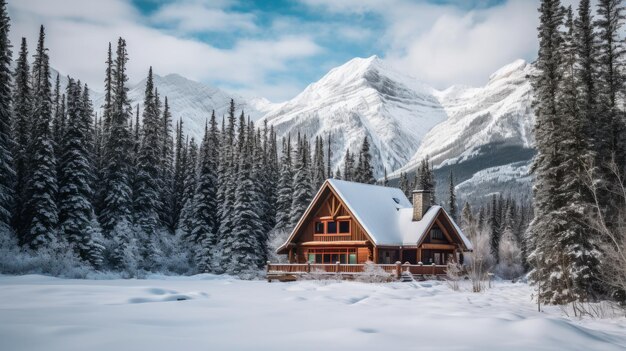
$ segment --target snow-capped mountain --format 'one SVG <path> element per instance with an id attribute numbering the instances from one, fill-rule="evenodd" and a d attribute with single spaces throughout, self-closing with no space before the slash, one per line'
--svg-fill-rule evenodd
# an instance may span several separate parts
<path id="1" fill-rule="evenodd" d="M 533 71 L 533 66 L 519 59 L 494 73 L 484 87 L 455 86 L 439 91 L 389 66 L 376 56 L 366 58 L 356 58 L 332 70 L 291 100 L 276 104 L 262 98 L 248 99 L 172 74 L 162 77 L 155 74 L 154 83 L 161 97 L 167 96 L 175 121 L 182 117 L 185 133 L 200 140 L 204 129 L 204 123 L 214 108 L 219 118 L 226 113 L 231 97 L 235 100 L 239 112 L 242 108 L 253 120 L 266 121 L 276 129 L 279 137 L 301 133 L 310 139 L 331 134 L 332 164 L 335 170 L 342 168 L 346 149 L 357 153 L 364 137 L 369 137 L 376 176 L 382 177 L 385 168 L 393 179 L 403 172 L 413 173 L 420 160 L 428 155 L 435 165 L 437 182 L 444 183 L 450 170 L 454 172 L 456 183 L 481 179 L 489 174 L 490 182 L 480 181 L 481 185 L 493 188 L 499 183 L 498 172 L 525 170 L 533 154 L 531 87 L 528 77 Z M 145 86 L 144 80 L 130 87 L 129 97 L 137 104 L 142 105 Z M 102 94 L 94 94 L 95 106 L 102 106 Z M 457 189 L 466 189 L 469 182 Z"/>
<path id="2" fill-rule="evenodd" d="M 332 163 L 335 169 L 342 166 L 345 153 L 348 148 L 353 152 L 358 152 L 363 139 L 366 135 L 370 141 L 376 176 L 382 176 L 385 168 L 390 172 L 403 166 L 417 150 L 423 138 L 430 129 L 446 120 L 447 116 L 436 95 L 436 91 L 418 81 L 392 69 L 376 56 L 364 59 L 356 58 L 339 67 L 333 69 L 317 82 L 310 85 L 301 93 L 293 99 L 282 104 L 262 117 L 275 127 L 279 136 L 286 136 L 289 132 L 293 136 L 299 132 L 311 139 L 322 135 L 325 139 L 331 134 L 333 159 Z"/>
<path id="3" fill-rule="evenodd" d="M 532 89 L 528 77 L 533 71 L 532 66 L 523 60 L 517 60 L 492 74 L 487 85 L 481 88 L 454 86 L 436 94 L 448 118 L 428 132 L 416 153 L 409 162 L 394 174 L 413 169 L 424 158 L 428 156 L 435 166 L 458 164 L 476 157 L 485 151 L 485 146 L 510 147 L 531 148 L 533 143 L 532 130 L 534 119 L 531 105 Z"/>
<path id="4" fill-rule="evenodd" d="M 238 111 L 244 110 L 246 115 L 255 120 L 261 117 L 265 111 L 271 109 L 274 105 L 267 100 L 259 99 L 248 101 L 240 96 L 185 78 L 177 74 L 169 74 L 164 76 L 153 74 L 154 85 L 157 89 L 161 99 L 167 96 L 174 122 L 182 118 L 184 134 L 194 137 L 197 141 L 201 140 L 206 120 L 210 117 L 213 109 L 220 120 L 227 112 L 231 98 L 234 99 Z M 145 79 L 129 87 L 129 97 L 133 103 L 133 109 L 138 103 L 142 111 L 145 92 Z M 98 108 L 103 105 L 103 94 L 98 94 L 94 99 L 94 106 Z"/>

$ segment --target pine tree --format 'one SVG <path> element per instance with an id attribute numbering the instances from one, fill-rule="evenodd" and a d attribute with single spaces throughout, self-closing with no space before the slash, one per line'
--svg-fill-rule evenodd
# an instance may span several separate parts
<path id="1" fill-rule="evenodd" d="M 54 239 L 58 220 L 57 207 L 55 201 L 57 193 L 57 181 L 56 166 L 57 162 L 54 152 L 54 144 L 50 127 L 52 115 L 52 104 L 49 63 L 49 59 L 44 42 L 45 38 L 44 27 L 41 25 L 37 49 L 33 66 L 33 112 L 32 121 L 34 125 L 28 150 L 28 166 L 30 171 L 27 179 L 25 195 L 26 202 L 25 207 L 25 230 L 23 242 L 35 248 L 40 247 Z"/>
<path id="2" fill-rule="evenodd" d="M 464 232 L 469 238 L 471 240 L 473 239 L 474 235 L 477 231 L 475 227 L 476 220 L 472 211 L 471 206 L 468 202 L 465 202 L 461 214 L 461 222 L 460 220 L 461 227 Z"/>
<path id="3" fill-rule="evenodd" d="M 426 158 L 422 160 L 416 174 L 416 180 L 414 186 L 416 190 L 424 190 L 430 192 L 431 201 L 431 205 L 436 205 L 435 194 L 435 187 L 436 185 L 434 179 L 432 167 L 427 156 Z"/>
<path id="4" fill-rule="evenodd" d="M 368 184 L 375 184 L 376 180 L 373 174 L 373 169 L 368 139 L 366 136 L 363 141 L 359 155 L 359 161 L 357 167 L 355 181 Z"/>
<path id="5" fill-rule="evenodd" d="M 180 214 L 183 205 L 184 183 L 186 173 L 185 164 L 185 147 L 182 128 L 182 119 L 177 122 L 175 133 L 176 137 L 175 141 L 174 162 L 173 189 L 172 218 L 177 228 L 179 222 Z"/>
<path id="6" fill-rule="evenodd" d="M 58 161 L 61 157 L 61 150 L 62 140 L 64 136 L 65 116 L 65 96 L 61 93 L 60 82 L 60 77 L 57 72 L 53 96 L 53 107 L 52 130 L 52 134 L 55 147 L 55 156 Z M 63 95 L 63 102 L 61 99 L 61 95 Z"/>
<path id="7" fill-rule="evenodd" d="M 172 127 L 172 117 L 167 96 L 165 96 L 164 105 L 162 116 L 161 136 L 161 159 L 160 166 L 161 202 L 163 205 L 160 212 L 161 221 L 167 225 L 173 231 L 175 224 L 172 211 L 174 184 L 174 141 Z"/>
<path id="8" fill-rule="evenodd" d="M 408 198 L 412 200 L 410 192 L 411 189 L 408 183 L 407 173 L 401 172 L 399 182 L 399 187 L 405 195 Z"/>
<path id="9" fill-rule="evenodd" d="M 307 208 L 312 197 L 311 179 L 310 172 L 307 162 L 307 154 L 306 137 L 301 139 L 298 135 L 298 148 L 296 152 L 296 157 L 294 165 L 293 190 L 290 219 L 290 228 L 294 228 Z"/>
<path id="10" fill-rule="evenodd" d="M 268 128 L 267 122 L 265 119 L 264 132 L 264 138 L 263 147 L 265 156 L 264 159 L 263 164 L 256 165 L 261 168 L 262 178 L 263 176 L 262 182 L 264 189 L 264 195 L 265 217 L 263 220 L 266 232 L 268 232 L 275 227 L 276 223 L 277 207 L 276 207 L 278 196 L 278 181 L 280 177 L 280 169 L 278 159 L 277 137 L 273 127 L 270 127 L 268 139 L 265 137 Z"/>
<path id="11" fill-rule="evenodd" d="M 450 171 L 449 178 L 449 198 L 448 203 L 449 213 L 453 220 L 457 221 L 457 208 L 455 190 L 453 175 L 452 171 Z"/>
<path id="12" fill-rule="evenodd" d="M 327 167 L 327 172 L 326 174 L 327 178 L 333 178 L 331 163 L 332 154 L 331 143 L 331 134 L 329 131 L 328 135 L 327 144 L 327 155 L 326 153 L 327 159 L 327 163 L 326 161 Z"/>
<path id="13" fill-rule="evenodd" d="M 103 151 L 105 164 L 103 166 L 104 170 L 103 179 L 103 198 L 102 209 L 100 213 L 100 222 L 106 233 L 110 233 L 120 222 L 131 223 L 131 209 L 132 203 L 131 180 L 130 174 L 132 169 L 131 164 L 132 136 L 129 126 L 129 120 L 132 115 L 132 109 L 128 96 L 126 66 L 128 59 L 125 40 L 119 37 L 112 75 L 112 95 L 109 118 L 105 109 L 105 136 L 106 140 Z M 106 118 L 110 119 L 108 129 L 106 132 Z"/>
<path id="14" fill-rule="evenodd" d="M 280 177 L 278 182 L 276 210 L 276 220 L 275 229 L 289 231 L 291 228 L 291 222 L 290 218 L 293 190 L 293 168 L 292 161 L 291 138 L 288 134 L 287 140 L 283 139 L 283 148 L 282 152 Z"/>
<path id="15" fill-rule="evenodd" d="M 13 77 L 14 84 L 12 96 L 13 106 L 13 116 L 12 127 L 14 143 L 12 153 L 14 160 L 16 179 L 14 186 L 14 197 L 13 225 L 21 241 L 24 242 L 24 232 L 26 221 L 24 217 L 25 213 L 24 207 L 26 200 L 25 188 L 28 176 L 28 147 L 30 140 L 30 131 L 32 127 L 32 103 L 30 79 L 30 72 L 28 60 L 28 53 L 26 39 L 22 37 L 19 55 Z"/>
<path id="16" fill-rule="evenodd" d="M 320 188 L 326 179 L 325 173 L 326 169 L 324 162 L 324 145 L 323 138 L 319 137 L 316 137 L 315 147 L 314 156 L 315 154 L 314 161 L 314 166 L 313 168 L 314 172 L 313 176 L 314 180 L 314 184 L 313 186 L 316 190 Z"/>
<path id="17" fill-rule="evenodd" d="M 239 154 L 239 165 L 237 175 L 237 182 L 233 212 L 233 231 L 224 239 L 223 254 L 226 259 L 227 272 L 233 274 L 252 273 L 260 267 L 259 253 L 262 252 L 258 240 L 260 236 L 261 224 L 255 208 L 256 202 L 252 173 L 253 135 L 249 135 L 242 129 L 238 136 Z M 240 126 L 244 121 L 240 118 Z"/>
<path id="18" fill-rule="evenodd" d="M 12 124 L 11 109 L 11 73 L 10 69 L 12 53 L 11 46 L 8 36 L 10 21 L 6 8 L 6 2 L 3 0 L 0 3 L 0 231 L 9 228 L 11 224 L 12 212 L 14 208 L 14 189 L 16 173 L 13 156 L 14 143 L 13 134 L 11 128 Z"/>
<path id="19" fill-rule="evenodd" d="M 180 216 L 177 227 L 186 242 L 193 243 L 191 236 L 194 203 L 195 191 L 197 183 L 197 169 L 198 147 L 193 136 L 187 144 L 186 150 L 184 154 L 185 164 L 185 172 L 184 189 L 182 201 L 182 207 Z"/>
<path id="20" fill-rule="evenodd" d="M 217 140 L 218 129 L 214 112 L 211 117 L 211 129 L 205 128 L 205 135 L 202 142 L 198 159 L 198 168 L 196 188 L 193 203 L 193 218 L 191 222 L 191 235 L 192 239 L 198 247 L 198 252 L 196 255 L 199 271 L 204 272 L 210 271 L 212 263 L 216 242 L 217 221 L 218 213 L 218 204 L 216 200 L 217 182 L 216 151 L 218 147 Z"/>
<path id="21" fill-rule="evenodd" d="M 236 154 L 235 145 L 235 130 L 236 126 L 235 117 L 235 109 L 234 100 L 231 99 L 228 115 L 228 122 L 225 129 L 223 121 L 222 126 L 223 133 L 222 137 L 218 173 L 218 191 L 217 198 L 220 205 L 219 210 L 219 222 L 220 226 L 218 232 L 218 246 L 223 246 L 223 242 L 226 236 L 232 232 L 233 225 L 232 218 L 233 208 L 235 196 L 235 185 L 232 180 L 237 176 L 236 172 L 235 159 Z M 222 260 L 221 253 L 218 259 Z"/>
<path id="22" fill-rule="evenodd" d="M 498 208 L 499 203 L 495 194 L 492 196 L 490 224 L 491 230 L 491 251 L 496 261 L 499 262 L 499 245 L 501 236 L 500 219 Z"/>
<path id="23" fill-rule="evenodd" d="M 346 152 L 344 160 L 344 164 L 343 179 L 347 181 L 353 181 L 354 179 L 354 156 L 351 154 L 349 149 L 347 149 Z"/>
<path id="24" fill-rule="evenodd" d="M 601 106 L 601 113 L 597 122 L 600 135 L 596 137 L 598 143 L 596 147 L 599 165 L 604 168 L 614 156 L 616 165 L 626 166 L 626 120 L 619 106 L 619 97 L 623 92 L 625 78 L 623 58 L 625 52 L 623 39 L 620 35 L 625 18 L 624 9 L 620 0 L 598 0 L 598 17 L 595 23 L 598 30 L 599 42 L 598 52 L 599 72 L 599 98 Z M 605 167 L 602 171 L 605 182 L 615 183 L 614 178 L 609 176 L 609 172 Z M 615 201 L 610 194 L 607 194 L 607 203 L 610 207 Z"/>
<path id="25" fill-rule="evenodd" d="M 562 75 L 562 85 L 559 97 L 559 113 L 565 122 L 562 132 L 562 150 L 563 162 L 561 166 L 564 181 L 560 185 L 558 190 L 562 197 L 562 207 L 559 211 L 568 221 L 562 225 L 560 235 L 556 242 L 564 254 L 568 265 L 566 277 L 573 281 L 560 285 L 565 287 L 561 294 L 568 294 L 576 299 L 585 300 L 593 295 L 593 285 L 599 285 L 599 261 L 598 240 L 584 219 L 590 208 L 589 200 L 591 196 L 586 189 L 583 173 L 589 160 L 593 159 L 592 144 L 592 137 L 589 132 L 593 129 L 593 120 L 597 115 L 596 91 L 595 84 L 596 74 L 595 69 L 596 47 L 589 0 L 581 0 L 578 10 L 578 17 L 573 24 L 571 8 L 567 12 L 562 53 L 565 69 Z"/>
<path id="26" fill-rule="evenodd" d="M 85 115 L 90 111 L 85 111 L 82 99 L 80 85 L 70 78 L 67 89 L 67 123 L 64 129 L 64 133 L 60 147 L 61 152 L 59 182 L 59 225 L 61 233 L 68 241 L 73 244 L 81 258 L 95 265 L 102 261 L 103 246 L 98 240 L 99 235 L 93 233 L 97 228 L 92 227 L 95 216 L 91 202 L 92 192 L 91 185 L 93 178 L 92 168 L 90 164 L 89 137 L 89 128 L 92 123 L 86 123 Z"/>
<path id="27" fill-rule="evenodd" d="M 529 231 L 528 244 L 532 251 L 529 259 L 534 269 L 531 273 L 531 280 L 539 286 L 539 300 L 546 302 L 559 303 L 568 302 L 555 292 L 563 291 L 562 282 L 566 272 L 558 255 L 561 251 L 554 243 L 562 231 L 562 224 L 568 221 L 559 210 L 562 206 L 561 199 L 558 188 L 563 181 L 563 174 L 561 169 L 562 159 L 560 152 L 562 148 L 561 141 L 562 122 L 559 115 L 559 89 L 562 78 L 563 57 L 561 51 L 563 47 L 563 35 L 560 30 L 564 19 L 564 12 L 558 0 L 543 0 L 539 8 L 540 16 L 539 37 L 540 45 L 536 65 L 538 72 L 532 79 L 535 97 L 534 108 L 536 118 L 534 131 L 537 151 L 531 168 L 535 175 L 535 184 L 533 190 L 535 212 L 536 216 Z"/>
<path id="28" fill-rule="evenodd" d="M 142 137 L 137 160 L 137 169 L 134 210 L 136 221 L 150 237 L 161 224 L 159 214 L 163 205 L 161 201 L 160 166 L 162 161 L 161 138 L 161 133 L 162 126 L 158 112 L 157 99 L 154 92 L 152 68 L 150 68 L 146 84 L 144 101 Z"/>

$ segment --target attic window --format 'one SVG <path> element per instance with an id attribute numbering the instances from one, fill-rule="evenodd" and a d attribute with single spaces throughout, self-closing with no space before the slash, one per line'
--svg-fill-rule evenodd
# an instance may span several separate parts
<path id="1" fill-rule="evenodd" d="M 400 200 L 399 199 L 394 197 L 393 200 L 398 204 L 400 204 Z"/>

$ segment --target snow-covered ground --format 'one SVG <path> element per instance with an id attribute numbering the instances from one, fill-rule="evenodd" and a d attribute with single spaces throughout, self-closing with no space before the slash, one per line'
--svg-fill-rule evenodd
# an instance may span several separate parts
<path id="1" fill-rule="evenodd" d="M 156 278 L 144 280 L 70 280 L 31 275 L 18 277 L 0 275 L 0 350 L 152 350 L 478 350 L 626 350 L 626 319 L 582 320 L 565 317 L 558 307 L 550 307 L 540 314 L 531 300 L 532 289 L 525 284 L 499 283 L 485 293 L 454 292 L 443 282 L 372 284 L 350 282 L 306 281 L 290 283 L 268 283 L 264 281 L 242 281 L 232 278 L 207 275 L 179 278 Z"/>

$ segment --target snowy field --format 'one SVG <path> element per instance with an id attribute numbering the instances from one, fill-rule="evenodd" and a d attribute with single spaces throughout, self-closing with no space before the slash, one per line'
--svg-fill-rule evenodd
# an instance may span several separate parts
<path id="1" fill-rule="evenodd" d="M 597 350 L 626 350 L 626 318 L 600 320 L 567 318 L 558 307 L 550 307 L 540 314 L 531 300 L 532 290 L 525 284 L 498 283 L 485 293 L 454 292 L 443 282 L 368 284 L 352 282 L 306 281 L 290 283 L 247 281 L 209 275 L 175 278 L 156 278 L 144 280 L 69 280 L 32 275 L 17 277 L 0 275 L 0 351 L 29 350 L 281 350 Z"/>

